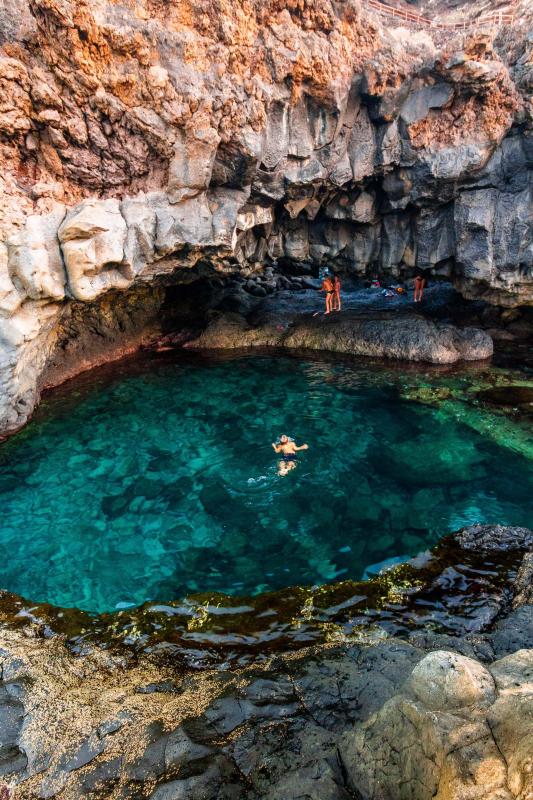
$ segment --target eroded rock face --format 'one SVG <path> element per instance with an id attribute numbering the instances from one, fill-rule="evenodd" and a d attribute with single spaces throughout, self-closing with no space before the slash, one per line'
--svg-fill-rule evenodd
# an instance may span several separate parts
<path id="1" fill-rule="evenodd" d="M 304 5 L 250 1 L 213 6 L 210 1 L 163 8 L 147 0 L 137 0 L 127 9 L 99 0 L 95 3 L 12 0 L 5 8 L 0 55 L 0 157 L 4 166 L 0 199 L 0 236 L 7 248 L 7 268 L 0 267 L 0 311 L 11 349 L 4 360 L 22 365 L 36 336 L 42 353 L 48 352 L 48 327 L 61 302 L 92 302 L 106 292 L 124 289 L 190 268 L 246 273 L 276 259 L 334 266 L 344 273 L 410 275 L 419 268 L 450 277 L 465 295 L 511 305 L 532 302 L 533 243 L 531 222 L 533 158 L 531 50 L 527 12 L 512 48 L 503 35 L 494 42 L 485 36 L 452 38 L 440 51 L 428 35 L 407 35 L 384 28 L 354 1 L 339 5 L 319 0 Z M 26 326 L 29 316 L 43 329 L 14 342 L 8 328 Z M 20 396 L 20 388 L 8 386 L 11 397 Z"/>

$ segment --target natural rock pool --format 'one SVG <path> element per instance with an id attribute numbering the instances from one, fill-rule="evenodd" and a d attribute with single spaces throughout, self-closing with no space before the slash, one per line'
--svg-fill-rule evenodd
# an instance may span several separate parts
<path id="1" fill-rule="evenodd" d="M 108 611 L 153 600 L 169 600 L 208 590 L 243 596 L 293 585 L 314 585 L 363 576 L 368 568 L 386 559 L 417 554 L 435 543 L 441 535 L 475 521 L 528 525 L 533 469 L 530 461 L 437 409 L 402 399 L 388 371 L 345 361 L 258 355 L 220 359 L 172 356 L 69 384 L 45 401 L 32 424 L 0 447 L 1 587 L 35 600 L 93 611 Z M 271 443 L 283 431 L 310 445 L 291 472 L 281 477 Z"/>

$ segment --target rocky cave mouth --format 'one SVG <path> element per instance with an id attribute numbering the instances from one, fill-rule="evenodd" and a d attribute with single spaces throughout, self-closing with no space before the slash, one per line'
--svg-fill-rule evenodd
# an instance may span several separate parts
<path id="1" fill-rule="evenodd" d="M 279 612 L 291 591 L 354 594 L 345 587 L 378 573 L 384 562 L 402 561 L 434 546 L 443 535 L 466 524 L 497 519 L 513 525 L 526 525 L 531 464 L 525 457 L 477 432 L 475 420 L 454 419 L 453 408 L 435 407 L 419 402 L 430 384 L 436 393 L 459 381 L 475 383 L 475 375 L 428 376 L 428 367 L 406 373 L 401 369 L 325 357 L 272 354 L 200 355 L 175 352 L 156 355 L 151 353 L 83 375 L 47 396 L 32 423 L 1 446 L 0 485 L 2 511 L 3 588 L 34 601 L 96 613 L 138 613 L 174 603 L 173 626 L 184 602 L 230 608 L 224 635 L 236 637 L 253 605 Z M 311 445 L 290 473 L 282 476 L 270 443 L 283 431 Z M 480 417 L 489 412 L 471 407 L 471 414 Z M 239 614 L 239 598 L 248 598 Z M 100 629 L 104 636 L 113 616 Z M 206 640 L 216 634 L 218 620 Z"/>

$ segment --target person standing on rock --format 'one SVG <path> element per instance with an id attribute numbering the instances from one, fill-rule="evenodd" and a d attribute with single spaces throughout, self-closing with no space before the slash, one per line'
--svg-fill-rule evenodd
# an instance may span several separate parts
<path id="1" fill-rule="evenodd" d="M 335 288 L 334 283 L 331 277 L 327 274 L 324 278 L 321 286 L 318 291 L 326 291 L 326 307 L 325 314 L 331 313 L 332 309 L 333 301 L 335 294 Z"/>
<path id="2" fill-rule="evenodd" d="M 423 272 L 420 271 L 416 274 L 414 282 L 414 302 L 421 302 L 422 300 L 424 290 L 426 286 L 426 278 Z"/>
<path id="3" fill-rule="evenodd" d="M 333 310 L 340 311 L 341 309 L 341 282 L 339 276 L 335 273 L 333 281 L 334 288 L 333 305 Z"/>

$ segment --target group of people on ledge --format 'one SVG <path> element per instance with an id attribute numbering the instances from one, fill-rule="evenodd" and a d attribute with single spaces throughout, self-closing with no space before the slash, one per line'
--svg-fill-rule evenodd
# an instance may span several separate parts
<path id="1" fill-rule="evenodd" d="M 338 275 L 326 270 L 322 278 L 321 287 L 317 290 L 325 293 L 326 308 L 324 313 L 329 314 L 333 311 L 340 311 L 342 303 L 341 300 L 341 282 Z M 380 289 L 383 297 L 393 297 L 396 295 L 406 295 L 406 289 L 402 284 L 398 284 L 387 287 L 383 287 L 381 282 L 376 275 L 370 284 L 370 288 L 375 289 Z M 421 302 L 427 282 L 426 276 L 423 272 L 419 272 L 415 275 L 414 282 L 414 303 Z"/>

